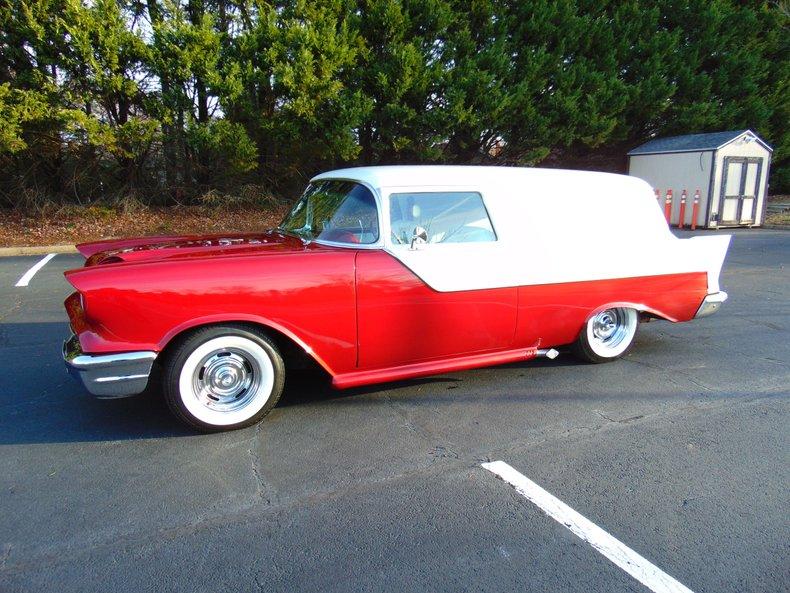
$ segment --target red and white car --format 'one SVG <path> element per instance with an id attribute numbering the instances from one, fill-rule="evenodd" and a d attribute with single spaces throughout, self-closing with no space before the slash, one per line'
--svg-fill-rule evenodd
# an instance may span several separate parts
<path id="1" fill-rule="evenodd" d="M 678 239 L 670 232 L 650 187 L 639 179 L 611 174 L 524 168 L 419 166 L 353 168 L 317 175 L 278 229 L 256 234 L 209 236 L 166 236 L 94 242 L 77 246 L 87 258 L 85 267 L 65 272 L 76 291 L 65 302 L 74 335 L 63 345 L 66 364 L 92 394 L 102 397 L 123 397 L 145 390 L 154 364 L 161 368 L 162 393 L 176 416 L 196 428 L 209 431 L 237 428 L 257 422 L 275 406 L 296 355 L 309 356 L 328 373 L 334 386 L 342 388 L 555 355 L 554 348 L 568 344 L 585 360 L 602 363 L 622 356 L 632 344 L 640 319 L 656 318 L 679 322 L 710 314 L 727 298 L 719 287 L 719 274 L 731 237 L 723 235 Z"/>

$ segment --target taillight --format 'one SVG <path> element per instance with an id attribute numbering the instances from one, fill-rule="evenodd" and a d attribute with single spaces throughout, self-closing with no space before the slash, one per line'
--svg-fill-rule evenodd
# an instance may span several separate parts
<path id="1" fill-rule="evenodd" d="M 78 292 L 74 292 L 63 302 L 73 331 L 78 334 L 86 329 L 87 325 L 85 310 L 85 304 L 83 295 Z"/>

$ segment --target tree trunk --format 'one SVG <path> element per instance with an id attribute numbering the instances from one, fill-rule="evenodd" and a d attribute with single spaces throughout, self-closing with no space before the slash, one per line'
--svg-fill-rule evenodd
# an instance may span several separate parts
<path id="1" fill-rule="evenodd" d="M 203 125 L 207 124 L 209 120 L 208 103 L 208 95 L 205 81 L 203 77 L 203 73 L 194 72 L 197 103 L 197 121 L 199 125 Z M 195 177 L 197 182 L 202 186 L 206 185 L 210 179 L 210 165 L 208 157 L 205 150 L 197 147 L 195 157 L 196 162 Z M 205 8 L 202 0 L 189 0 L 188 5 L 188 12 L 191 24 L 196 28 L 201 26 Z"/>
<path id="2" fill-rule="evenodd" d="M 166 191 L 172 194 L 175 190 L 179 182 L 177 170 L 177 153 L 176 136 L 173 124 L 162 122 L 162 146 L 163 154 Z M 147 6 L 150 20 L 153 25 L 159 25 L 162 21 L 162 12 L 157 0 L 147 0 Z M 158 72 L 160 80 L 163 107 L 166 107 L 171 91 L 171 85 L 168 76 L 162 72 Z"/>
<path id="3" fill-rule="evenodd" d="M 360 129 L 360 137 L 362 164 L 367 165 L 371 165 L 373 160 L 372 147 L 372 128 L 370 122 L 365 122 Z"/>

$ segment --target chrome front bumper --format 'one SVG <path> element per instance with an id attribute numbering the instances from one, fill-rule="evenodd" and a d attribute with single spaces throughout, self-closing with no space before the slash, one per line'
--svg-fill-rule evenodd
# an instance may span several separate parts
<path id="1" fill-rule="evenodd" d="M 154 351 L 141 351 L 102 355 L 88 355 L 83 353 L 77 337 L 73 335 L 63 343 L 63 357 L 69 373 L 80 381 L 88 392 L 97 397 L 107 399 L 124 397 L 140 393 L 146 388 L 153 363 L 157 355 Z"/>
<path id="2" fill-rule="evenodd" d="M 711 294 L 708 294 L 705 298 L 695 314 L 695 318 L 702 318 L 711 315 L 716 312 L 727 299 L 728 297 L 727 293 L 723 291 Z"/>

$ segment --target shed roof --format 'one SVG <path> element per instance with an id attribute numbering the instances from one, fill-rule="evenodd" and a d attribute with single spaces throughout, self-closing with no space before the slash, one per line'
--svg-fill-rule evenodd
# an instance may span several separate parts
<path id="1" fill-rule="evenodd" d="M 717 150 L 747 133 L 768 150 L 772 151 L 771 147 L 763 141 L 752 131 L 747 129 L 709 133 L 693 134 L 653 139 L 633 149 L 626 154 L 630 156 L 635 155 L 702 151 Z"/>

